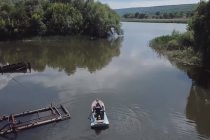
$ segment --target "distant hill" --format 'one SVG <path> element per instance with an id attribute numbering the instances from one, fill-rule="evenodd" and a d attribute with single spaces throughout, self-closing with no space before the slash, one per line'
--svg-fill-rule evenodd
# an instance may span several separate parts
<path id="1" fill-rule="evenodd" d="M 191 11 L 199 4 L 184 4 L 180 5 L 170 5 L 162 6 L 146 7 L 142 7 L 130 8 L 118 9 L 114 9 L 117 13 L 121 15 L 121 16 L 126 13 L 133 13 L 137 12 L 142 13 L 146 13 L 150 14 L 154 13 L 158 11 L 163 12 L 170 12 L 174 11 L 173 12 L 187 11 Z"/>

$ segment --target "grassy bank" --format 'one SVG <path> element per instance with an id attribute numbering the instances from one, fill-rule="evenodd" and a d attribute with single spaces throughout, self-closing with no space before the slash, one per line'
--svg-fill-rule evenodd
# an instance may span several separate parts
<path id="1" fill-rule="evenodd" d="M 202 64 L 202 54 L 199 52 L 195 52 L 193 48 L 194 44 L 194 38 L 192 30 L 184 33 L 179 33 L 179 32 L 174 30 L 171 35 L 167 35 L 158 37 L 150 41 L 149 46 L 155 50 L 159 55 L 162 55 L 173 61 L 177 63 L 181 63 L 191 65 L 197 65 L 201 66 Z"/>
<path id="2" fill-rule="evenodd" d="M 128 19 L 122 18 L 121 21 L 124 22 L 142 22 L 157 23 L 186 23 L 190 20 L 188 19 Z"/>

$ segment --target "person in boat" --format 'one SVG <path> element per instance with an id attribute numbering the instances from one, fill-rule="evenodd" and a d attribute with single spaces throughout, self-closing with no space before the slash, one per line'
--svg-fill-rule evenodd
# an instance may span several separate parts
<path id="1" fill-rule="evenodd" d="M 101 120 L 102 118 L 101 112 L 102 108 L 99 103 L 97 103 L 95 108 L 94 109 L 96 112 L 97 121 L 100 115 Z"/>

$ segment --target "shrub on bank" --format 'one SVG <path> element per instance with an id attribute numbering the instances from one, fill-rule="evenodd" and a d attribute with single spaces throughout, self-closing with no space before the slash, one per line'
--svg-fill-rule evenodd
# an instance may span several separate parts
<path id="1" fill-rule="evenodd" d="M 175 50 L 179 49 L 180 46 L 178 42 L 176 42 L 178 41 L 174 39 L 167 42 L 167 50 Z"/>
<path id="2" fill-rule="evenodd" d="M 155 49 L 162 49 L 173 50 L 184 49 L 184 47 L 190 47 L 194 45 L 194 40 L 193 33 L 194 32 L 190 31 L 183 33 L 179 33 L 178 31 L 174 30 L 173 30 L 171 34 L 172 35 L 166 35 L 158 37 L 150 41 L 150 47 L 151 47 Z"/>
<path id="3" fill-rule="evenodd" d="M 179 43 L 183 49 L 183 46 L 188 47 L 194 46 L 194 39 L 193 32 L 191 31 L 186 32 L 181 34 L 179 34 L 178 39 Z"/>
<path id="4" fill-rule="evenodd" d="M 187 63 L 200 64 L 201 62 L 202 54 L 199 52 L 195 52 L 192 46 L 194 45 L 194 38 L 192 30 L 184 33 L 181 33 L 175 30 L 173 30 L 171 34 L 172 35 L 167 35 L 158 37 L 150 41 L 150 47 L 163 54 L 167 54 L 167 56 L 171 59 L 173 59 L 179 62 Z"/>

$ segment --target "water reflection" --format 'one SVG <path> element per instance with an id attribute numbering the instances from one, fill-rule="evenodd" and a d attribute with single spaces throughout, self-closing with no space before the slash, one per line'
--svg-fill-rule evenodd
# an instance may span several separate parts
<path id="1" fill-rule="evenodd" d="M 189 96 L 187 100 L 186 111 L 186 117 L 190 120 L 194 121 L 196 125 L 196 128 L 199 133 L 200 134 L 209 138 L 210 136 L 210 120 L 209 122 L 210 114 L 210 103 L 209 105 L 210 97 L 210 92 L 209 88 L 210 82 L 210 73 L 205 71 L 202 69 L 198 68 L 194 68 L 187 72 L 188 76 L 192 79 L 192 85 L 191 87 Z"/>
<path id="2" fill-rule="evenodd" d="M 185 109 L 187 119 L 189 119 L 188 124 L 191 125 L 195 124 L 195 125 L 197 132 L 201 135 L 198 137 L 205 137 L 210 138 L 210 120 L 209 122 L 210 114 L 210 72 L 207 71 L 202 68 L 198 67 L 189 66 L 173 63 L 176 67 L 185 72 L 186 72 L 189 78 L 192 79 L 192 83 L 189 95 L 187 99 L 186 111 Z"/>
<path id="3" fill-rule="evenodd" d="M 1 45 L 0 52 L 5 52 L 0 55 L 0 64 L 12 63 L 16 63 L 22 61 L 28 61 L 32 64 L 32 69 L 39 72 L 43 72 L 47 66 L 53 68 L 58 68 L 58 72 L 64 71 L 69 75 L 73 74 L 77 68 L 87 68 L 89 72 L 93 72 L 99 70 L 108 65 L 112 58 L 120 55 L 120 49 L 123 39 L 124 38 L 118 38 L 113 40 L 109 40 L 101 39 L 97 41 L 90 41 L 85 38 L 72 38 L 68 40 L 64 40 L 61 42 L 58 41 L 54 42 L 46 42 L 48 41 L 40 42 L 33 42 L 23 43 L 19 42 Z"/>
<path id="4" fill-rule="evenodd" d="M 3 139 L 14 140 L 18 138 L 18 134 L 16 133 L 12 133 L 14 134 L 5 135 L 1 135 L 0 137 L 5 138 Z"/>
<path id="5" fill-rule="evenodd" d="M 146 45 L 146 41 L 160 35 L 169 34 L 174 27 L 185 30 L 186 25 L 170 24 L 127 23 L 124 26 L 126 34 L 122 49 L 120 48 L 122 40 L 109 41 L 105 40 L 90 41 L 86 39 L 65 40 L 52 42 L 32 43 L 17 43 L 0 49 L 6 53 L 2 56 L 0 62 L 15 62 L 24 59 L 31 62 L 34 70 L 40 70 L 41 72 L 33 72 L 29 75 L 15 77 L 18 81 L 41 97 L 46 102 L 56 104 L 64 104 L 72 115 L 72 119 L 68 122 L 64 121 L 57 124 L 52 124 L 19 133 L 17 139 L 22 140 L 34 139 L 47 140 L 92 139 L 90 140 L 98 139 L 102 140 L 113 139 L 118 139 L 125 140 L 130 139 L 134 140 L 143 139 L 159 139 L 163 140 L 174 139 L 182 139 L 189 140 L 198 139 L 197 133 L 194 122 L 186 118 L 185 110 L 186 104 L 186 99 L 189 95 L 189 90 L 191 86 L 191 81 L 186 74 L 172 66 L 169 61 L 159 60 Z M 0 116 L 5 114 L 16 113 L 30 109 L 42 108 L 43 106 L 39 101 L 12 80 L 0 91 L 1 96 L 0 101 Z M 94 130 L 90 129 L 90 122 L 87 118 L 89 114 L 90 105 L 95 98 L 103 99 L 106 104 L 108 116 L 111 124 L 108 130 L 98 129 Z M 91 74 L 89 69 L 95 69 L 97 72 Z M 187 121 L 191 122 L 194 124 L 189 127 Z M 116 59 L 111 58 L 118 56 L 119 52 L 121 56 Z M 72 70 L 74 74 L 70 76 L 66 76 L 66 74 L 71 74 Z M 102 61 L 99 57 L 104 57 Z M 109 63 L 108 67 L 105 63 Z M 101 71 L 97 70 L 103 68 Z"/>
<path id="6" fill-rule="evenodd" d="M 105 127 L 97 128 L 92 128 L 90 129 L 94 130 L 96 135 L 100 135 L 102 131 L 103 131 L 109 128 L 109 126 Z"/>

